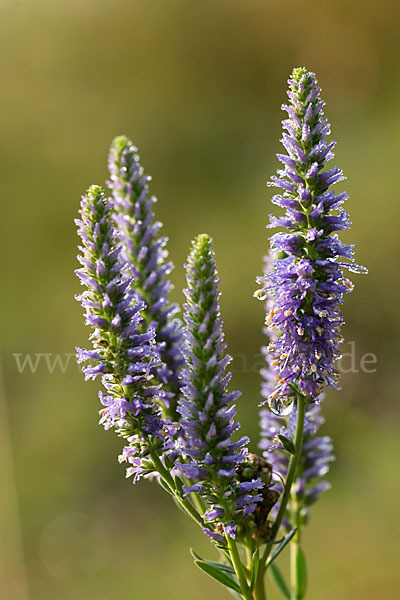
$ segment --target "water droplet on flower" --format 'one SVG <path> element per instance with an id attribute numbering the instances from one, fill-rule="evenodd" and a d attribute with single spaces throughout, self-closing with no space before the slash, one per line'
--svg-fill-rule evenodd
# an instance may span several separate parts
<path id="1" fill-rule="evenodd" d="M 262 301 L 266 299 L 267 298 L 267 294 L 265 290 L 264 289 L 260 289 L 255 292 L 254 293 L 254 297 L 258 298 L 257 299 Z"/>
<path id="2" fill-rule="evenodd" d="M 283 396 L 274 397 L 271 395 L 268 400 L 268 404 L 271 410 L 275 415 L 280 416 L 285 416 L 289 415 L 292 411 L 294 406 L 294 399 Z"/>

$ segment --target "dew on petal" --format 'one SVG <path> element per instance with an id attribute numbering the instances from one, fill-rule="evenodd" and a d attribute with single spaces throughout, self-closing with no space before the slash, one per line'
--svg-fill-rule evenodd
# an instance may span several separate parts
<path id="1" fill-rule="evenodd" d="M 267 296 L 267 294 L 265 290 L 264 289 L 260 289 L 255 292 L 254 293 L 254 297 L 255 297 L 259 300 L 263 301 L 266 300 Z"/>
<path id="2" fill-rule="evenodd" d="M 292 411 L 294 406 L 294 399 L 283 396 L 274 397 L 271 395 L 268 400 L 268 404 L 271 410 L 275 415 L 280 416 L 285 416 L 289 415 Z"/>

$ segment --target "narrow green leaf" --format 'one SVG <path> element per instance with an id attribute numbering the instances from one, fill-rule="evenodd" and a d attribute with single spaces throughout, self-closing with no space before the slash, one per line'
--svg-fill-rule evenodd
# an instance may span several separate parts
<path id="1" fill-rule="evenodd" d="M 234 590 L 229 588 L 228 589 L 228 590 L 231 594 L 233 596 L 238 600 L 243 600 L 243 596 Z"/>
<path id="2" fill-rule="evenodd" d="M 235 571 L 233 567 L 230 564 L 220 563 L 214 561 L 210 561 L 202 557 L 196 552 L 191 548 L 190 551 L 195 561 L 198 560 L 198 561 L 206 563 L 214 567 L 224 571 L 228 574 L 231 575 L 235 575 Z"/>
<path id="3" fill-rule="evenodd" d="M 292 440 L 289 438 L 281 434 L 276 435 L 286 450 L 293 455 L 296 454 L 296 449 Z"/>
<path id="4" fill-rule="evenodd" d="M 164 479 L 160 477 L 158 480 L 159 483 L 163 489 L 169 493 L 169 494 L 174 495 L 174 492 L 169 485 Z"/>
<path id="5" fill-rule="evenodd" d="M 173 499 L 175 504 L 181 512 L 182 511 L 185 515 L 189 515 L 188 514 L 187 510 L 186 510 L 178 499 L 176 495 L 174 493 L 173 495 Z"/>
<path id="6" fill-rule="evenodd" d="M 298 599 L 302 599 L 305 594 L 307 586 L 307 567 L 305 555 L 301 547 L 298 545 L 296 556 L 296 590 Z"/>
<path id="7" fill-rule="evenodd" d="M 297 528 L 293 528 L 283 539 L 275 548 L 271 554 L 267 563 L 267 567 L 273 562 L 285 547 L 288 544 L 295 534 L 297 530 Z"/>
<path id="8" fill-rule="evenodd" d="M 252 567 L 251 576 L 250 589 L 253 590 L 257 579 L 259 568 L 259 550 L 257 549 L 254 553 L 252 559 Z"/>
<path id="9" fill-rule="evenodd" d="M 195 560 L 195 565 L 211 577 L 226 587 L 231 589 L 240 594 L 241 590 L 237 582 L 224 570 L 216 567 L 207 562 L 204 562 L 199 560 Z"/>
<path id="10" fill-rule="evenodd" d="M 287 600 L 290 600 L 290 594 L 289 590 L 282 573 L 278 566 L 275 563 L 270 565 L 269 571 L 268 571 L 271 578 L 277 588 Z"/>
<path id="11" fill-rule="evenodd" d="M 183 484 L 181 480 L 178 475 L 175 475 L 174 479 L 177 490 L 182 494 L 183 492 Z"/>

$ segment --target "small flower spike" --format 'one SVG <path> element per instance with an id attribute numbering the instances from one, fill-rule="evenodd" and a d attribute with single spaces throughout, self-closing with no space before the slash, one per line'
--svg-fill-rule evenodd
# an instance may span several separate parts
<path id="1" fill-rule="evenodd" d="M 186 348 L 186 363 L 183 375 L 185 385 L 179 407 L 182 418 L 181 424 L 186 435 L 187 444 L 184 450 L 188 462 L 180 465 L 185 475 L 194 484 L 186 488 L 187 493 L 198 492 L 211 507 L 204 515 L 204 520 L 210 523 L 204 530 L 214 540 L 221 537 L 218 527 L 223 524 L 226 535 L 235 537 L 238 520 L 254 511 L 262 497 L 259 492 L 263 486 L 262 478 L 239 482 L 237 475 L 238 466 L 246 460 L 248 437 L 235 442 L 231 438 L 241 425 L 234 422 L 235 407 L 232 403 L 239 397 L 240 393 L 226 391 L 231 375 L 225 371 L 231 359 L 226 353 L 219 302 L 218 278 L 211 238 L 203 233 L 194 240 L 186 265 L 187 278 L 186 301 L 184 309 Z"/>
<path id="2" fill-rule="evenodd" d="M 334 460 L 332 440 L 327 436 L 317 437 L 317 431 L 324 421 L 321 415 L 321 405 L 313 403 L 307 407 L 305 418 L 303 445 L 290 500 L 287 507 L 284 523 L 289 528 L 303 526 L 309 519 L 309 506 L 315 502 L 321 492 L 330 488 L 330 484 L 325 478 L 329 470 L 329 465 Z M 282 435 L 293 441 L 296 419 L 296 408 L 287 417 L 279 417 L 268 409 L 264 409 L 260 411 L 261 423 L 261 437 L 260 448 L 264 450 L 263 455 L 271 463 L 274 475 L 279 479 L 275 489 L 282 489 L 281 482 L 286 479 L 289 462 L 289 454 L 285 449 L 277 436 Z M 279 501 L 274 507 L 273 512 L 277 512 L 279 508 Z"/>
<path id="3" fill-rule="evenodd" d="M 114 138 L 110 151 L 108 160 L 110 175 L 109 186 L 112 192 L 114 217 L 118 231 L 118 236 L 123 248 L 122 253 L 123 258 L 130 266 L 133 275 L 132 287 L 138 299 L 144 302 L 142 329 L 146 327 L 154 328 L 156 332 L 156 339 L 162 364 L 155 370 L 156 378 L 164 387 L 163 406 L 166 417 L 171 420 L 177 420 L 176 408 L 181 388 L 180 372 L 184 361 L 182 351 L 183 338 L 180 323 L 175 317 L 179 309 L 176 304 L 170 304 L 167 298 L 172 287 L 168 277 L 174 265 L 167 260 L 168 253 L 166 249 L 167 238 L 158 236 L 162 224 L 154 219 L 153 205 L 157 202 L 155 196 L 150 196 L 148 183 L 151 178 L 144 175 L 136 148 L 126 136 Z"/>
<path id="4" fill-rule="evenodd" d="M 289 105 L 282 106 L 289 116 L 283 123 L 284 132 L 282 142 L 287 154 L 277 154 L 283 166 L 276 177 L 272 177 L 270 185 L 280 188 L 280 193 L 273 197 L 273 203 L 285 209 L 286 215 L 278 218 L 271 216 L 269 227 L 279 227 L 284 229 L 271 237 L 271 246 L 277 255 L 271 272 L 257 280 L 263 287 L 255 293 L 262 300 L 267 294 L 274 301 L 266 320 L 267 327 L 278 334 L 268 347 L 273 364 L 277 366 L 277 379 L 268 400 L 270 407 L 277 413 L 285 413 L 291 406 L 295 393 L 300 393 L 313 401 L 317 400 L 324 385 L 338 389 L 339 376 L 334 364 L 339 355 L 338 347 L 342 340 L 340 332 L 343 321 L 340 306 L 343 302 L 343 295 L 351 291 L 353 286 L 343 273 L 344 267 L 354 272 L 367 272 L 353 263 L 353 246 L 341 242 L 336 232 L 350 227 L 349 217 L 341 205 L 349 197 L 344 192 L 337 194 L 330 188 L 345 177 L 337 166 L 327 171 L 325 165 L 333 156 L 334 142 L 327 143 L 326 139 L 330 132 L 330 127 L 323 113 L 324 102 L 320 99 L 320 92 L 315 75 L 303 68 L 296 68 L 289 80 Z"/>
<path id="5" fill-rule="evenodd" d="M 92 349 L 77 349 L 78 362 L 89 362 L 83 369 L 86 379 L 94 379 L 100 374 L 106 393 L 99 393 L 103 407 L 100 422 L 106 429 L 115 427 L 120 435 L 128 439 L 130 445 L 123 451 L 123 459 L 131 464 L 129 474 L 135 475 L 135 480 L 145 472 L 143 460 L 150 445 L 162 446 L 163 430 L 159 406 L 156 400 L 160 392 L 151 382 L 151 373 L 160 363 L 155 342 L 155 331 L 149 328 L 144 334 L 141 327 L 143 319 L 141 312 L 145 309 L 143 302 L 137 301 L 131 290 L 131 281 L 124 272 L 124 265 L 120 258 L 120 248 L 115 246 L 115 235 L 111 218 L 111 205 L 100 186 L 91 186 L 81 201 L 80 219 L 76 221 L 82 242 L 78 258 L 83 268 L 75 271 L 86 290 L 77 297 L 85 311 L 86 323 L 94 329 L 91 335 Z"/>

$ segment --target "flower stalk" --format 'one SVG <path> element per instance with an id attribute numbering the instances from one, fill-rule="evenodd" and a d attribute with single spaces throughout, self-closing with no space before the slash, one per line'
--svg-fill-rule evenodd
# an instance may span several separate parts
<path id="1" fill-rule="evenodd" d="M 299 525 L 295 534 L 290 542 L 290 564 L 291 600 L 302 600 L 303 596 L 300 589 L 300 579 L 299 566 L 298 555 L 300 550 L 301 530 Z M 300 519 L 297 519 L 298 524 Z"/>
<path id="2" fill-rule="evenodd" d="M 230 534 L 226 535 L 227 544 L 229 551 L 235 570 L 239 583 L 244 600 L 253 600 L 253 595 L 249 587 L 246 577 L 243 565 L 241 561 L 238 549 L 235 541 Z"/>
<path id="3" fill-rule="evenodd" d="M 272 527 L 272 534 L 270 542 L 266 546 L 260 560 L 258 583 L 259 588 L 263 587 L 260 581 L 264 581 L 266 566 L 267 568 L 267 561 L 273 547 L 273 544 L 279 531 L 286 512 L 287 506 L 290 498 L 298 464 L 301 456 L 303 440 L 304 425 L 306 401 L 303 395 L 299 394 L 297 397 L 297 417 L 295 437 L 295 453 L 291 455 L 283 493 L 276 518 Z"/>

